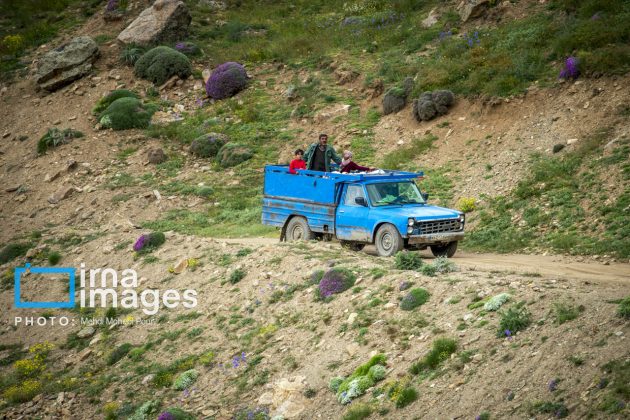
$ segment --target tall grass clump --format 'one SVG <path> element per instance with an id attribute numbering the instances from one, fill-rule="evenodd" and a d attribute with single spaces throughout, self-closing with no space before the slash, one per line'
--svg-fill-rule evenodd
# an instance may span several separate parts
<path id="1" fill-rule="evenodd" d="M 419 374 L 426 371 L 437 369 L 442 363 L 450 358 L 450 355 L 456 352 L 458 346 L 455 340 L 447 338 L 441 338 L 435 340 L 432 345 L 432 349 L 420 360 L 412 365 L 409 371 L 414 374 Z"/>

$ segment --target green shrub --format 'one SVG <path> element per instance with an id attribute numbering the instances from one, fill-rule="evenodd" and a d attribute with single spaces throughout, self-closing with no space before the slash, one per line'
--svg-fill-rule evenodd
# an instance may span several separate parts
<path id="1" fill-rule="evenodd" d="M 144 54 L 146 50 L 142 47 L 132 44 L 127 44 L 122 50 L 120 54 L 120 60 L 125 64 L 129 66 L 134 66 L 140 57 Z"/>
<path id="2" fill-rule="evenodd" d="M 418 393 L 414 387 L 409 386 L 403 389 L 400 394 L 395 403 L 397 408 L 402 408 L 410 404 L 418 398 Z"/>
<path id="3" fill-rule="evenodd" d="M 476 202 L 475 198 L 471 197 L 461 197 L 458 201 L 456 205 L 456 208 L 465 213 L 469 213 L 475 210 L 476 208 Z"/>
<path id="4" fill-rule="evenodd" d="M 414 374 L 418 374 L 424 371 L 436 369 L 441 363 L 449 358 L 451 354 L 455 353 L 457 349 L 457 343 L 455 340 L 446 338 L 441 338 L 434 341 L 432 345 L 432 348 L 425 357 L 411 366 L 410 372 Z"/>
<path id="5" fill-rule="evenodd" d="M 240 269 L 236 269 L 230 274 L 229 281 L 231 284 L 235 284 L 242 280 L 246 275 L 245 271 L 239 268 Z"/>
<path id="6" fill-rule="evenodd" d="M 137 77 L 146 79 L 160 86 L 172 77 L 176 75 L 183 80 L 189 77 L 192 73 L 192 67 L 189 59 L 183 54 L 171 48 L 164 46 L 159 46 L 148 51 L 137 60 L 134 67 L 134 72 Z"/>
<path id="7" fill-rule="evenodd" d="M 0 264 L 3 264 L 13 260 L 17 257 L 24 255 L 30 249 L 30 245 L 26 243 L 9 243 L 3 247 L 0 251 Z"/>
<path id="8" fill-rule="evenodd" d="M 567 303 L 554 303 L 554 310 L 555 314 L 556 322 L 560 325 L 566 322 L 574 319 L 578 317 L 580 313 L 584 310 L 584 306 L 574 306 Z"/>
<path id="9" fill-rule="evenodd" d="M 365 404 L 359 404 L 352 407 L 346 412 L 342 418 L 344 420 L 360 420 L 364 419 L 368 417 L 372 414 L 372 409 L 369 405 Z"/>
<path id="10" fill-rule="evenodd" d="M 502 293 L 497 295 L 496 295 L 489 299 L 483 304 L 484 310 L 489 311 L 496 311 L 504 304 L 510 300 L 511 296 L 507 293 Z M 475 309 L 471 308 L 469 305 L 469 309 Z"/>
<path id="11" fill-rule="evenodd" d="M 118 89 L 120 90 L 115 90 L 100 99 L 96 104 L 92 110 L 92 114 L 97 115 L 101 113 L 106 109 L 116 100 L 125 97 L 129 97 L 139 99 L 139 95 L 132 91 L 124 89 Z"/>
<path id="12" fill-rule="evenodd" d="M 63 144 L 67 144 L 71 140 L 75 138 L 80 138 L 84 136 L 82 132 L 68 128 L 63 130 L 56 128 L 49 128 L 47 132 L 40 139 L 37 144 L 37 153 L 41 155 L 45 153 L 49 148 L 57 147 Z"/>
<path id="13" fill-rule="evenodd" d="M 527 309 L 523 307 L 511 307 L 505 312 L 500 313 L 500 317 L 499 328 L 497 332 L 497 337 L 504 337 L 509 334 L 505 332 L 510 331 L 509 335 L 512 335 L 527 328 L 531 322 L 531 315 Z"/>
<path id="14" fill-rule="evenodd" d="M 115 130 L 123 130 L 137 128 L 148 128 L 153 113 L 158 109 L 155 105 L 144 104 L 138 99 L 131 97 L 123 97 L 112 102 L 99 116 L 99 121 L 103 128 L 111 128 Z"/>
<path id="15" fill-rule="evenodd" d="M 217 161 L 223 168 L 231 167 L 235 166 L 252 158 L 253 154 L 251 150 L 245 146 L 239 144 L 233 143 L 227 143 L 218 151 L 217 156 Z"/>
<path id="16" fill-rule="evenodd" d="M 315 270 L 311 275 L 308 281 L 308 284 L 311 285 L 319 284 L 325 273 L 325 271 L 323 270 Z"/>
<path id="17" fill-rule="evenodd" d="M 190 152 L 195 155 L 200 157 L 207 158 L 216 156 L 221 148 L 230 141 L 227 135 L 219 133 L 208 133 L 193 140 L 190 146 Z"/>
<path id="18" fill-rule="evenodd" d="M 626 319 L 630 319 L 630 296 L 624 298 L 619 304 L 617 311 L 618 316 Z"/>
<path id="19" fill-rule="evenodd" d="M 568 416 L 569 412 L 567 407 L 563 403 L 559 402 L 544 402 L 540 401 L 533 404 L 531 408 L 530 412 L 534 413 L 538 413 L 551 414 L 558 418 L 564 418 Z"/>
<path id="20" fill-rule="evenodd" d="M 425 264 L 421 267 L 419 271 L 423 274 L 431 277 L 437 274 L 441 274 L 446 273 L 457 271 L 457 267 L 449 258 L 445 257 L 438 257 L 430 264 Z"/>
<path id="21" fill-rule="evenodd" d="M 166 409 L 163 413 L 168 413 L 172 415 L 171 419 L 174 420 L 194 420 L 197 418 L 196 417 L 189 413 L 179 408 L 175 407 L 171 407 Z"/>
<path id="22" fill-rule="evenodd" d="M 400 308 L 403 310 L 408 311 L 412 310 L 422 305 L 427 302 L 431 294 L 426 290 L 422 288 L 413 288 L 405 295 L 400 304 Z"/>
<path id="23" fill-rule="evenodd" d="M 356 280 L 356 276 L 349 270 L 344 268 L 332 268 L 325 273 L 321 278 L 317 291 L 319 298 L 324 299 L 331 297 L 332 295 L 341 293 L 351 288 L 354 284 Z"/>
<path id="24" fill-rule="evenodd" d="M 151 400 L 144 403 L 136 409 L 132 416 L 129 416 L 127 420 L 148 420 L 156 418 L 160 404 L 158 401 Z"/>
<path id="25" fill-rule="evenodd" d="M 416 270 L 420 269 L 423 264 L 422 258 L 419 253 L 415 252 L 399 251 L 395 256 L 395 268 L 401 270 Z"/>
<path id="26" fill-rule="evenodd" d="M 194 369 L 190 369 L 180 374 L 175 381 L 173 385 L 174 389 L 179 390 L 183 390 L 189 388 L 195 382 L 199 375 L 199 373 Z"/>
<path id="27" fill-rule="evenodd" d="M 372 369 L 376 366 L 381 365 L 384 369 L 386 361 L 386 356 L 382 354 L 377 354 L 370 359 L 366 364 L 359 366 L 347 379 L 337 377 L 332 379 L 329 386 L 336 393 L 338 401 L 343 404 L 348 404 L 354 399 L 365 393 L 367 389 L 373 386 L 380 379 L 376 379 L 380 374 L 373 375 L 379 369 Z"/>
<path id="28" fill-rule="evenodd" d="M 58 252 L 55 251 L 48 254 L 48 260 L 51 266 L 52 265 L 57 265 L 57 264 L 61 259 L 61 254 Z"/>
<path id="29" fill-rule="evenodd" d="M 32 379 L 28 379 L 18 384 L 10 386 L 5 390 L 3 394 L 3 398 L 10 402 L 15 403 L 21 403 L 26 402 L 31 400 L 38 394 L 39 394 L 42 388 L 42 384 L 37 380 Z"/>
<path id="30" fill-rule="evenodd" d="M 115 364 L 129 353 L 133 346 L 128 343 L 124 343 L 112 351 L 109 356 L 107 360 L 107 364 L 111 366 Z"/>

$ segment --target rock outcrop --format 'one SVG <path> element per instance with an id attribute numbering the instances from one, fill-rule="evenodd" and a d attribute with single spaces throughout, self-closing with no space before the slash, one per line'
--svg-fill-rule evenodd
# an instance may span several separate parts
<path id="1" fill-rule="evenodd" d="M 460 16 L 463 23 L 471 19 L 477 18 L 483 15 L 483 14 L 488 8 L 490 4 L 490 0 L 467 0 L 463 7 L 460 11 Z"/>
<path id="2" fill-rule="evenodd" d="M 165 43 L 177 41 L 186 38 L 190 24 L 192 19 L 188 8 L 182 1 L 176 0 L 157 0 L 152 6 L 146 9 L 125 29 L 121 32 L 117 38 L 119 42 L 125 45 L 134 44 L 141 46 L 151 46 L 161 43 Z"/>
<path id="3" fill-rule="evenodd" d="M 35 81 L 39 89 L 43 89 L 50 92 L 54 91 L 73 82 L 89 73 L 92 68 L 92 63 L 98 58 L 99 52 L 98 46 L 92 38 L 86 36 L 82 36 L 73 39 L 69 42 L 47 53 L 39 60 L 35 74 Z"/>

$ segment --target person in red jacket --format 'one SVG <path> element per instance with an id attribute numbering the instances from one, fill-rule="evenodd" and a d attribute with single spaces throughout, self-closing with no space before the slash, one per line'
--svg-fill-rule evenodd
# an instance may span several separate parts
<path id="1" fill-rule="evenodd" d="M 347 150 L 343 154 L 343 158 L 340 167 L 340 173 L 346 173 L 355 171 L 368 172 L 372 170 L 372 169 L 368 167 L 361 166 L 352 161 L 353 153 Z"/>
<path id="2" fill-rule="evenodd" d="M 289 169 L 289 173 L 293 174 L 297 174 L 297 170 L 304 169 L 306 169 L 306 162 L 303 160 L 304 152 L 302 149 L 296 149 L 294 159 L 290 162 Z"/>

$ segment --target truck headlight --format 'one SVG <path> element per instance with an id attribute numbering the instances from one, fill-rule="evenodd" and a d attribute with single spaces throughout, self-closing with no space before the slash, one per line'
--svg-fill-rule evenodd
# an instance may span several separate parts
<path id="1" fill-rule="evenodd" d="M 413 232 L 413 227 L 411 226 L 410 225 L 407 229 L 407 233 L 410 234 L 414 233 Z"/>
<path id="2" fill-rule="evenodd" d="M 410 226 L 410 227 L 414 225 L 415 223 L 415 222 L 414 218 L 409 218 L 408 221 L 408 226 Z"/>

